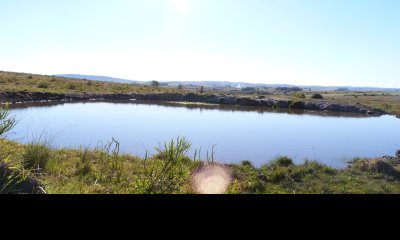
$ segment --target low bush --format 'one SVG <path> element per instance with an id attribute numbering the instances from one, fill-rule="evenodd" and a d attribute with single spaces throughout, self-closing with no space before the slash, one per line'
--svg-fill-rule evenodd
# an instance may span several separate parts
<path id="1" fill-rule="evenodd" d="M 38 86 L 38 88 L 47 89 L 48 88 L 48 84 L 46 83 L 39 83 Z"/>
<path id="2" fill-rule="evenodd" d="M 306 97 L 306 95 L 302 92 L 297 92 L 292 95 L 294 99 L 295 98 L 300 99 L 305 99 Z"/>
<path id="3" fill-rule="evenodd" d="M 270 162 L 269 166 L 274 167 L 276 166 L 281 167 L 288 167 L 292 165 L 294 165 L 293 160 L 291 158 L 284 156 L 280 157 L 279 157 L 275 159 Z"/>
<path id="4" fill-rule="evenodd" d="M 314 99 L 324 99 L 324 98 L 321 94 L 315 93 L 317 94 L 313 94 L 311 98 Z"/>

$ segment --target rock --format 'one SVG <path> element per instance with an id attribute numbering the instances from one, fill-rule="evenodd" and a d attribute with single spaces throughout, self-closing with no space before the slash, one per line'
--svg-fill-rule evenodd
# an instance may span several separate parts
<path id="1" fill-rule="evenodd" d="M 400 150 L 397 150 L 396 153 L 396 157 L 399 158 L 400 158 Z"/>
<path id="2" fill-rule="evenodd" d="M 390 161 L 382 159 L 373 159 L 375 160 L 371 160 L 368 164 L 369 170 L 389 176 L 390 176 L 398 180 L 400 180 L 400 171 L 396 169 L 392 163 Z"/>

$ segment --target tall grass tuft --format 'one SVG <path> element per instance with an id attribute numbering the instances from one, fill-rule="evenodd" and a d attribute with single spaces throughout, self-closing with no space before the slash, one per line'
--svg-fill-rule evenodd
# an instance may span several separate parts
<path id="1" fill-rule="evenodd" d="M 90 150 L 87 148 L 86 148 L 80 153 L 79 158 L 79 160 L 77 164 L 78 171 L 78 175 L 80 175 L 84 176 L 88 174 L 92 171 L 92 166 Z"/>
<path id="2" fill-rule="evenodd" d="M 22 160 L 24 168 L 29 169 L 36 170 L 34 171 L 40 172 L 44 171 L 51 157 L 51 142 L 49 139 L 41 137 L 35 140 L 25 146 L 25 150 L 22 157 Z"/>
<path id="3" fill-rule="evenodd" d="M 187 154 L 192 144 L 184 138 L 177 138 L 177 141 L 172 140 L 168 143 L 164 143 L 163 147 L 156 148 L 158 154 L 152 159 L 148 159 L 146 155 L 144 162 L 144 173 L 141 175 L 136 177 L 134 184 L 137 192 L 148 194 L 162 194 L 179 193 L 182 187 L 189 178 L 190 174 L 190 170 L 184 166 L 190 160 L 187 155 Z"/>
<path id="4" fill-rule="evenodd" d="M 113 138 L 112 140 L 103 145 L 101 143 L 97 148 L 97 150 L 100 154 L 100 159 L 98 160 L 99 174 L 99 180 L 106 182 L 111 182 L 120 181 L 124 171 L 123 158 L 119 153 L 120 149 L 120 143 Z M 85 164 L 89 164 L 87 159 L 81 159 L 87 163 Z"/>

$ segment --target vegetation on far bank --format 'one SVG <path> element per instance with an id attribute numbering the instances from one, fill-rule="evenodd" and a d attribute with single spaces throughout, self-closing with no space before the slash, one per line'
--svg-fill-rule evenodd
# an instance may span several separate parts
<path id="1" fill-rule="evenodd" d="M 5 72 L 0 72 L 0 92 L 38 92 L 61 93 L 129 93 L 136 92 L 140 93 L 157 92 L 168 92 L 177 91 L 180 89 L 168 89 L 155 86 L 151 84 L 147 85 L 115 83 L 110 82 L 96 81 L 81 79 L 66 78 L 62 77 L 21 73 Z"/>
<path id="2" fill-rule="evenodd" d="M 261 99 L 266 98 L 278 100 L 290 100 L 295 102 L 302 101 L 313 101 L 355 105 L 361 105 L 367 107 L 378 109 L 400 116 L 400 92 L 355 92 L 339 90 L 335 91 L 315 91 L 305 90 L 297 87 L 291 88 L 245 88 L 241 89 L 226 87 L 221 87 L 209 88 L 202 86 L 184 86 L 181 84 L 175 87 L 171 86 L 165 86 L 156 81 L 149 82 L 147 85 L 143 84 L 126 84 L 66 78 L 61 77 L 9 72 L 0 72 L 0 92 L 38 92 L 61 93 L 162 93 L 181 93 L 218 94 L 251 97 L 255 99 Z"/>

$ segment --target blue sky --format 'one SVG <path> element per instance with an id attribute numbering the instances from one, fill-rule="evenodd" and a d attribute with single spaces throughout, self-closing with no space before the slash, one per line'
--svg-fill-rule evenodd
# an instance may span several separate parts
<path id="1" fill-rule="evenodd" d="M 239 81 L 265 83 L 284 83 L 302 85 L 338 85 L 400 87 L 400 1 L 396 0 L 169 0 L 30 0 L 0 0 L 0 70 L 50 74 L 71 73 L 104 75 L 139 80 L 197 80 Z"/>

